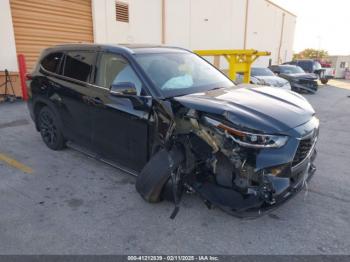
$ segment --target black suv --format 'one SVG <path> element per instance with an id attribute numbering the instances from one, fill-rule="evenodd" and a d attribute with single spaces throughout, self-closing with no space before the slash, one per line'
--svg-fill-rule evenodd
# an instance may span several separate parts
<path id="1" fill-rule="evenodd" d="M 85 45 L 78 44 L 58 46 L 44 50 L 28 82 L 30 98 L 28 104 L 32 118 L 46 145 L 53 150 L 63 149 L 66 143 L 137 176 L 136 189 L 146 201 L 154 202 L 169 198 L 178 206 L 182 192 L 196 192 L 204 199 L 207 205 L 215 205 L 233 214 L 240 215 L 259 215 L 287 200 L 302 188 L 315 170 L 313 163 L 319 123 L 311 106 L 303 97 L 293 92 L 266 87 L 248 85 L 238 88 L 223 74 L 205 60 L 189 51 L 177 48 L 150 46 Z"/>
<path id="2" fill-rule="evenodd" d="M 300 67 L 307 73 L 312 73 L 317 75 L 320 80 L 322 84 L 327 84 L 329 80 L 330 79 L 334 78 L 333 75 L 327 74 L 326 75 L 326 70 L 324 67 L 323 69 L 321 65 L 318 61 L 311 59 L 302 59 L 300 60 L 292 60 L 294 61 L 284 63 L 284 65 L 295 65 Z"/>
<path id="3" fill-rule="evenodd" d="M 273 66 L 269 66 L 269 69 L 275 73 L 276 75 L 289 81 L 291 86 L 291 89 L 296 92 L 301 93 L 307 92 L 308 93 L 315 93 L 318 89 L 318 85 L 317 81 L 318 77 L 315 74 L 311 73 L 306 73 L 301 67 L 293 65 L 271 65 Z"/>

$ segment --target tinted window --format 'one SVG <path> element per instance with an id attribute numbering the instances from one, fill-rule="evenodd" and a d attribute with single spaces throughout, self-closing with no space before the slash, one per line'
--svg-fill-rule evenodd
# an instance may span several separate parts
<path id="1" fill-rule="evenodd" d="M 90 52 L 86 52 L 76 51 L 74 52 L 67 52 L 66 55 L 63 75 L 71 78 L 86 82 L 90 81 L 89 80 L 90 75 L 93 69 L 93 66 L 95 62 L 95 53 Z"/>
<path id="2" fill-rule="evenodd" d="M 273 72 L 269 69 L 267 68 L 251 68 L 251 76 L 274 76 Z"/>
<path id="3" fill-rule="evenodd" d="M 280 72 L 286 74 L 291 74 L 304 73 L 304 71 L 301 67 L 297 66 L 281 66 L 280 68 Z"/>
<path id="4" fill-rule="evenodd" d="M 44 69 L 51 72 L 57 72 L 57 69 L 60 63 L 62 57 L 62 53 L 52 53 L 48 55 L 42 60 L 42 63 L 41 63 Z"/>
<path id="5" fill-rule="evenodd" d="M 297 65 L 304 69 L 305 70 L 310 72 L 313 71 L 313 62 L 311 61 L 298 61 Z"/>
<path id="6" fill-rule="evenodd" d="M 134 84 L 137 90 L 137 94 L 140 95 L 142 90 L 142 83 L 128 62 L 122 57 L 118 55 L 110 53 L 102 53 L 101 56 L 100 62 L 97 73 L 96 84 L 103 87 L 108 88 L 113 84 L 125 82 L 129 82 Z"/>
<path id="7" fill-rule="evenodd" d="M 279 66 L 271 66 L 268 68 L 274 72 L 280 72 L 279 68 L 277 67 Z"/>

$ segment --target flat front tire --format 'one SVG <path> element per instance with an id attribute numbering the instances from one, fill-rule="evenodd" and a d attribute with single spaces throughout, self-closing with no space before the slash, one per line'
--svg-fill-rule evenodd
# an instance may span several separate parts
<path id="1" fill-rule="evenodd" d="M 41 136 L 44 142 L 50 149 L 55 150 L 59 150 L 63 149 L 65 145 L 65 141 L 61 131 L 59 125 L 58 119 L 54 112 L 48 107 L 44 106 L 39 112 L 38 115 L 38 125 Z"/>
<path id="2" fill-rule="evenodd" d="M 136 182 L 136 189 L 139 193 L 147 202 L 154 203 L 158 202 L 162 200 L 162 194 L 164 186 L 168 181 L 170 179 L 172 170 L 169 160 L 172 160 L 173 169 L 178 168 L 180 164 L 184 161 L 184 155 L 181 150 L 177 148 L 174 148 L 169 151 L 162 149 L 155 153 L 150 160 L 145 166 L 141 172 L 138 176 Z"/>

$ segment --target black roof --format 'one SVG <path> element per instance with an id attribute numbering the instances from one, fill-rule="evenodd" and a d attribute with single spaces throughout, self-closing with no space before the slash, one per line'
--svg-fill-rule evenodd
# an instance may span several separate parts
<path id="1" fill-rule="evenodd" d="M 316 60 L 314 59 L 298 59 L 294 60 L 295 62 L 300 61 L 310 61 L 314 62 Z"/>
<path id="2" fill-rule="evenodd" d="M 165 46 L 161 45 L 141 44 L 100 44 L 78 43 L 68 44 L 64 44 L 58 45 L 48 48 L 50 50 L 106 50 L 111 51 L 126 52 L 130 54 L 141 53 L 158 53 L 181 52 L 188 52 L 188 50 L 179 47 Z"/>

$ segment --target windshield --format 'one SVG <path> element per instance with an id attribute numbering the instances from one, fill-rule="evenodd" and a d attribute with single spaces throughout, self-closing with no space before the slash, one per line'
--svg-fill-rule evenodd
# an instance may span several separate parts
<path id="1" fill-rule="evenodd" d="M 286 74 L 292 74 L 301 73 L 305 73 L 303 69 L 301 67 L 297 66 L 281 66 L 280 68 L 280 72 Z"/>
<path id="2" fill-rule="evenodd" d="M 251 76 L 274 76 L 274 74 L 270 69 L 266 68 L 252 68 L 251 71 Z"/>
<path id="3" fill-rule="evenodd" d="M 165 53 L 139 54 L 135 55 L 135 59 L 140 65 L 144 71 L 154 84 L 161 92 L 164 97 L 171 97 L 206 91 L 217 88 L 229 87 L 234 86 L 233 82 L 231 81 L 217 69 L 195 54 L 182 52 L 175 52 L 173 53 Z"/>

